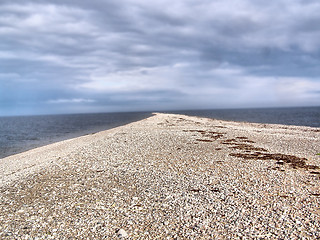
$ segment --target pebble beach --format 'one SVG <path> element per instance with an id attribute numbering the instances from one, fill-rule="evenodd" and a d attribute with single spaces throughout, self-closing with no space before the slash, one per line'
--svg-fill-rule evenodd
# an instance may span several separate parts
<path id="1" fill-rule="evenodd" d="M 23 153 L 0 159 L 0 239 L 320 239 L 320 155 L 320 129 L 308 127 L 226 121 L 172 114 L 155 113 L 152 117 L 109 130 L 40 147 Z"/>

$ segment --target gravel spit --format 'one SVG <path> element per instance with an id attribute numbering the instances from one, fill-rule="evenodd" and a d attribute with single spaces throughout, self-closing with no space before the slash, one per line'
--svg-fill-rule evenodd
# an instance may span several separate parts
<path id="1" fill-rule="evenodd" d="M 110 130 L 57 143 L 5 158 L 0 160 L 0 239 L 320 239 L 320 155 L 320 128 L 316 128 L 226 121 L 180 115 L 155 113 L 152 117 Z"/>

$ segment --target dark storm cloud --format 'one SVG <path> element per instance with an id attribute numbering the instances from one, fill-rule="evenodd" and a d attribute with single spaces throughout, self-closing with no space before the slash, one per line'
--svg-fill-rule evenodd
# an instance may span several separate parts
<path id="1" fill-rule="evenodd" d="M 232 0 L 222 1 L 196 0 L 175 1 L 161 0 L 149 2 L 140 0 L 126 0 L 120 1 L 108 0 L 87 1 L 63 0 L 49 1 L 23 0 L 11 1 L 3 0 L 0 4 L 0 103 L 3 109 L 0 114 L 13 113 L 30 113 L 45 112 L 48 106 L 56 112 L 60 112 L 59 108 L 68 106 L 67 111 L 95 111 L 122 110 L 126 105 L 128 110 L 150 109 L 196 108 L 254 106 L 319 105 L 319 90 L 320 36 L 319 19 L 320 3 L 316 1 L 294 1 L 284 0 L 276 1 Z"/>

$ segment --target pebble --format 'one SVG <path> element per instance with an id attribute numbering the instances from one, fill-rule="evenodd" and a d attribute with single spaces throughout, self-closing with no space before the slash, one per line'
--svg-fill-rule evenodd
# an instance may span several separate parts
<path id="1" fill-rule="evenodd" d="M 123 229 L 119 229 L 121 230 L 118 230 L 117 234 L 119 238 L 124 238 L 128 237 L 128 236 L 127 232 Z"/>

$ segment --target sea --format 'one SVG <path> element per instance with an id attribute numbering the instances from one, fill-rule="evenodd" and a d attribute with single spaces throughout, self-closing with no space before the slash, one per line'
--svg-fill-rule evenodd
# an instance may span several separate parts
<path id="1" fill-rule="evenodd" d="M 191 116 L 195 116 L 211 118 L 215 119 L 237 121 L 243 122 L 262 123 L 277 124 L 292 125 L 301 126 L 320 127 L 320 107 L 292 107 L 288 108 L 260 108 L 252 109 L 254 108 L 240 109 L 227 109 L 205 110 L 199 110 L 177 111 L 169 111 L 172 113 L 182 114 Z"/>
<path id="2" fill-rule="evenodd" d="M 15 154 L 20 153 L 25 151 L 52 143 L 85 135 L 109 129 L 144 119 L 153 115 L 149 112 L 132 112 L 128 113 L 108 113 L 86 114 L 47 115 L 39 116 L 26 116 L 4 117 L 0 117 L 0 159 Z"/>
<path id="3" fill-rule="evenodd" d="M 97 132 L 110 129 L 119 126 L 144 119 L 152 115 L 152 112 L 132 112 L 128 113 L 108 113 L 86 114 L 47 115 L 41 116 L 28 116 L 0 117 L 0 159 L 15 154 L 52 143 Z M 320 128 L 320 107 L 303 107 L 298 108 L 274 108 L 252 109 L 230 109 L 208 110 L 169 111 L 166 113 L 172 113 L 226 120 L 250 122 L 278 124 L 316 127 Z"/>

